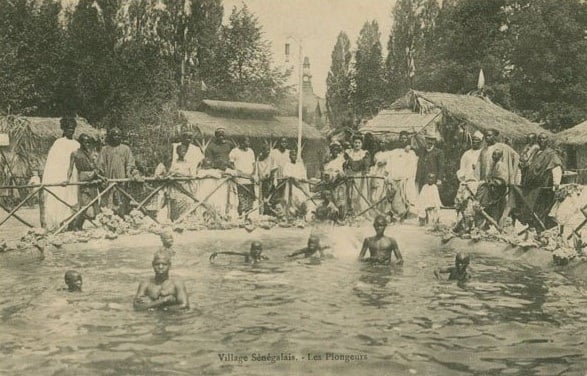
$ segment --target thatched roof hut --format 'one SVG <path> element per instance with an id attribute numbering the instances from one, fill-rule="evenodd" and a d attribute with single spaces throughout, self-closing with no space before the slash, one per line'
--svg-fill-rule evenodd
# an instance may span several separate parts
<path id="1" fill-rule="evenodd" d="M 566 153 L 566 165 L 567 169 L 576 171 L 578 175 L 578 183 L 587 184 L 587 171 L 584 166 L 587 166 L 587 120 L 571 128 L 555 134 L 554 138 L 557 143 L 565 149 Z"/>
<path id="2" fill-rule="evenodd" d="M 42 172 L 48 152 L 55 140 L 62 136 L 62 131 L 60 127 L 60 118 L 28 117 L 10 115 L 0 117 L 0 133 L 8 133 L 11 144 L 3 149 L 8 165 L 2 159 L 3 167 L 0 172 L 4 181 L 16 181 L 21 183 L 29 178 L 34 170 Z M 84 118 L 76 118 L 78 126 L 73 137 L 77 138 L 82 132 L 96 138 L 101 135 L 101 131 L 93 127 Z"/>
<path id="3" fill-rule="evenodd" d="M 495 104 L 485 97 L 434 92 L 410 91 L 403 97 L 394 102 L 388 109 L 383 110 L 359 130 L 363 132 L 369 132 L 397 139 L 401 130 L 416 134 L 432 131 L 438 132 L 442 136 L 446 136 L 440 128 L 447 125 L 457 125 L 463 132 L 472 133 L 477 130 L 497 129 L 503 138 L 508 137 L 512 142 L 523 141 L 528 133 L 549 132 L 532 122 Z"/>
<path id="4" fill-rule="evenodd" d="M 493 103 L 487 98 L 478 96 L 431 92 L 410 91 L 361 127 L 359 131 L 363 133 L 369 132 L 384 139 L 393 141 L 397 140 L 401 131 L 406 131 L 414 136 L 433 133 L 440 139 L 440 147 L 444 150 L 446 158 L 444 165 L 446 170 L 445 175 L 448 181 L 441 188 L 440 193 L 444 203 L 448 204 L 452 202 L 458 186 L 456 175 L 462 153 L 470 147 L 471 135 L 478 130 L 485 131 L 491 129 L 498 129 L 502 141 L 510 142 L 514 148 L 521 149 L 528 133 L 550 133 L 534 123 Z"/>
<path id="5" fill-rule="evenodd" d="M 278 111 L 272 106 L 263 104 L 204 100 L 198 111 L 180 111 L 189 128 L 196 129 L 206 138 L 212 138 L 216 129 L 220 127 L 224 128 L 227 137 L 235 141 L 243 137 L 249 137 L 253 148 L 257 154 L 263 145 L 273 143 L 282 137 L 288 138 L 292 147 L 294 147 L 297 139 L 298 118 L 294 117 L 277 116 Z M 309 176 L 317 176 L 320 169 L 320 165 L 327 151 L 326 140 L 317 129 L 303 122 L 303 144 L 302 157 L 307 167 Z"/>

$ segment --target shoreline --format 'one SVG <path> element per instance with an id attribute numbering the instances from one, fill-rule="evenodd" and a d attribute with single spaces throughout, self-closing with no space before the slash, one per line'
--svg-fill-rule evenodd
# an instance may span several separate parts
<path id="1" fill-rule="evenodd" d="M 447 241 L 442 240 L 442 233 L 433 231 L 428 227 L 421 227 L 413 223 L 391 224 L 386 231 L 392 236 L 408 239 L 412 237 L 426 238 L 430 242 L 441 246 L 459 249 L 469 249 L 473 254 L 477 253 L 500 257 L 532 266 L 561 270 L 579 280 L 587 283 L 587 261 L 583 259 L 574 259 L 566 266 L 556 266 L 553 262 L 553 252 L 538 247 L 522 248 L 495 240 L 473 240 L 454 237 Z M 66 252 L 74 252 L 80 249 L 89 250 L 97 249 L 110 250 L 121 248 L 155 248 L 161 246 L 161 241 L 158 234 L 145 231 L 138 234 L 122 234 L 113 239 L 101 238 L 85 239 L 81 241 L 64 242 L 57 247 L 47 240 L 44 253 L 41 247 L 32 245 L 26 248 L 12 249 L 0 252 L 0 265 L 5 267 L 14 264 L 24 264 L 42 261 L 47 254 L 58 248 Z M 221 229 L 186 230 L 179 232 L 173 232 L 174 244 L 178 245 L 193 244 L 203 238 L 220 240 L 230 238 L 247 240 L 260 236 L 282 235 L 308 233 L 316 229 L 321 230 L 322 226 L 307 225 L 303 228 L 295 227 L 284 227 L 276 226 L 270 229 L 257 228 L 250 233 L 243 228 Z M 342 229 L 347 228 L 353 232 L 361 231 L 369 225 L 365 223 L 357 226 L 337 226 L 331 228 Z M 442 223 L 450 223 L 449 212 L 445 211 Z"/>

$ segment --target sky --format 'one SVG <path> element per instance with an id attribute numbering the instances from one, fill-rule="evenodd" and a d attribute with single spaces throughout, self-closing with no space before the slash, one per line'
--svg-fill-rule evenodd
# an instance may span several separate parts
<path id="1" fill-rule="evenodd" d="M 298 46 L 294 40 L 290 40 L 290 64 L 285 62 L 285 45 L 288 35 L 301 36 L 304 56 L 308 56 L 311 64 L 312 80 L 314 91 L 317 95 L 324 97 L 326 90 L 326 80 L 331 62 L 331 54 L 340 31 L 346 31 L 354 49 L 361 28 L 366 21 L 376 20 L 379 25 L 384 56 L 392 22 L 391 15 L 395 0 L 224 0 L 225 16 L 225 23 L 228 18 L 234 6 L 241 7 L 244 2 L 251 12 L 255 14 L 263 28 L 265 38 L 272 43 L 274 61 L 277 66 L 297 64 L 298 58 Z M 293 71 L 290 82 L 297 84 L 297 71 Z"/>

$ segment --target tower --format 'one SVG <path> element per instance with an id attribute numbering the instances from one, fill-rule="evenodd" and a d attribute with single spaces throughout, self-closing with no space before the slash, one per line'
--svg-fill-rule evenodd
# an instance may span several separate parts
<path id="1" fill-rule="evenodd" d="M 309 58 L 306 56 L 304 58 L 302 74 L 303 74 L 303 84 L 302 88 L 304 95 L 304 96 L 311 95 L 313 96 L 313 91 L 311 79 L 312 79 L 312 74 L 311 74 Z"/>

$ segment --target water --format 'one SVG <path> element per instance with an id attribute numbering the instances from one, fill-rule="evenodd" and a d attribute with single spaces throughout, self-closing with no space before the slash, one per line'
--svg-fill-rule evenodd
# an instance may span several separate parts
<path id="1" fill-rule="evenodd" d="M 282 256 L 304 245 L 309 230 L 281 229 L 250 234 L 240 231 L 216 232 L 189 245 L 178 245 L 170 274 L 186 281 L 193 311 L 185 313 L 133 312 L 131 302 L 139 281 L 152 275 L 150 260 L 155 248 L 130 248 L 99 250 L 56 251 L 47 261 L 34 265 L 3 268 L 0 279 L 3 290 L 0 305 L 2 310 L 0 368 L 7 375 L 191 375 L 326 374 L 427 375 L 585 375 L 587 368 L 587 298 L 584 285 L 569 280 L 558 269 L 533 267 L 485 252 L 471 251 L 473 280 L 463 287 L 433 279 L 433 269 L 451 265 L 456 250 L 420 234 L 418 229 L 411 228 L 396 234 L 406 262 L 402 269 L 362 266 L 355 261 L 362 236 L 370 230 L 340 229 L 332 237 L 336 259 L 289 261 Z M 245 250 L 251 239 L 262 239 L 269 261 L 255 267 L 219 256 L 215 265 L 207 261 L 212 250 Z M 73 267 L 84 275 L 84 293 L 74 294 L 56 290 L 63 285 L 63 273 Z M 295 356 L 298 360 L 252 360 L 266 354 Z M 361 360 L 326 360 L 326 353 L 353 355 Z M 219 361 L 219 352 L 248 358 L 244 361 Z M 392 226 L 387 232 L 398 232 Z"/>

